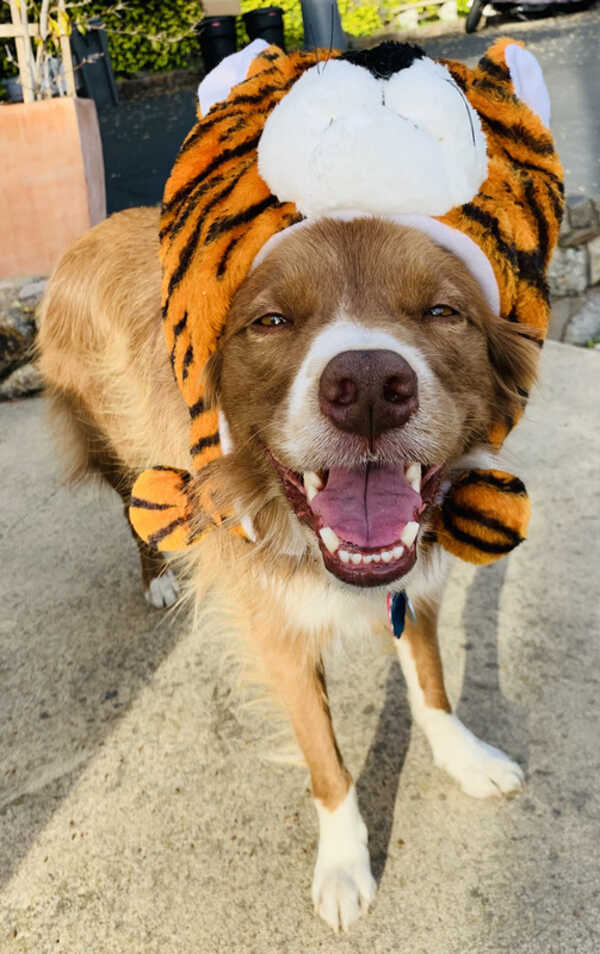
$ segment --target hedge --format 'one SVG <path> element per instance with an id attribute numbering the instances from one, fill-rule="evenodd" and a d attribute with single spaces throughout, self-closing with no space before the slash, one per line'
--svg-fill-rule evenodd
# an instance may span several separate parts
<path id="1" fill-rule="evenodd" d="M 73 20 L 83 30 L 88 17 L 100 16 L 105 23 L 114 73 L 119 77 L 131 75 L 141 71 L 163 71 L 187 67 L 200 59 L 199 44 L 194 26 L 202 19 L 202 3 L 196 0 L 117 0 L 112 3 L 90 2 L 77 4 L 76 0 L 67 7 Z M 343 29 L 354 37 L 366 36 L 393 27 L 394 18 L 403 8 L 400 0 L 338 0 Z M 242 13 L 276 3 L 284 10 L 285 39 L 288 49 L 299 48 L 304 42 L 300 0 L 241 0 Z M 8 62 L 4 49 L 9 40 L 0 46 L 0 75 L 10 75 L 17 72 Z M 10 21 L 9 5 L 0 2 L 0 22 Z M 241 17 L 238 22 L 238 37 L 240 45 L 248 41 Z M 467 0 L 459 0 L 459 9 L 466 7 Z M 39 3 L 31 2 L 32 12 Z M 431 7 L 431 13 L 435 16 L 436 9 Z"/>

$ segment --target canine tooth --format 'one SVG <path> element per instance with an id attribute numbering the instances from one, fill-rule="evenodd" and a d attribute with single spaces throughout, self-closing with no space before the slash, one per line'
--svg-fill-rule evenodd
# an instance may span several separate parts
<path id="1" fill-rule="evenodd" d="M 413 489 L 418 493 L 420 492 L 421 478 L 421 463 L 412 463 L 406 470 L 405 475 L 408 482 Z"/>
<path id="2" fill-rule="evenodd" d="M 310 503 L 316 494 L 322 487 L 322 482 L 319 476 L 316 472 L 306 471 L 303 474 L 304 485 L 307 499 Z"/>
<path id="3" fill-rule="evenodd" d="M 402 557 L 404 553 L 404 547 L 400 545 L 398 545 L 393 549 L 392 554 L 394 559 L 398 559 Z"/>
<path id="4" fill-rule="evenodd" d="M 381 558 L 384 563 L 388 563 L 391 562 L 392 558 L 392 551 L 382 551 L 381 554 Z"/>
<path id="5" fill-rule="evenodd" d="M 350 557 L 352 563 L 356 565 L 358 565 L 363 562 L 363 559 L 361 554 L 357 553 L 353 553 Z"/>
<path id="6" fill-rule="evenodd" d="M 348 563 L 350 559 L 350 555 L 347 551 L 343 550 L 339 550 L 338 555 L 342 561 L 342 562 L 347 563 Z"/>
<path id="7" fill-rule="evenodd" d="M 331 527 L 326 526 L 319 530 L 319 534 L 329 552 L 333 554 L 336 552 L 340 544 L 340 540 Z"/>
<path id="8" fill-rule="evenodd" d="M 402 543 L 409 547 L 414 543 L 419 531 L 419 522 L 412 521 L 407 523 L 401 535 Z"/>

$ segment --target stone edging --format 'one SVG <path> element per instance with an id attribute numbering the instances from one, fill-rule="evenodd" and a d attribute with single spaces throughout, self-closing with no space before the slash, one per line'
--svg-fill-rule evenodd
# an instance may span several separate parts
<path id="1" fill-rule="evenodd" d="M 559 242 L 549 267 L 548 278 L 553 307 L 550 336 L 570 344 L 585 345 L 600 338 L 600 196 L 573 195 L 567 197 L 564 217 L 559 236 Z"/>

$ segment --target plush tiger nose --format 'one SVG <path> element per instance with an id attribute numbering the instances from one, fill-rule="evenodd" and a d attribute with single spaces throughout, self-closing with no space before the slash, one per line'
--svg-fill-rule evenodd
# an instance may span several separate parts
<path id="1" fill-rule="evenodd" d="M 343 351 L 330 360 L 322 373 L 319 384 L 319 400 L 322 413 L 341 430 L 373 439 L 385 432 L 403 426 L 418 408 L 418 387 L 416 374 L 408 362 L 396 352 L 385 350 Z"/>

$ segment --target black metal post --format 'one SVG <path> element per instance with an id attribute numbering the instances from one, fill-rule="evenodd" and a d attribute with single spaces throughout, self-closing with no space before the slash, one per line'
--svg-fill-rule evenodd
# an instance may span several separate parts
<path id="1" fill-rule="evenodd" d="M 336 0 L 301 0 L 301 5 L 304 27 L 305 48 L 318 48 L 345 50 L 347 46 L 345 35 L 342 29 L 339 11 Z"/>

